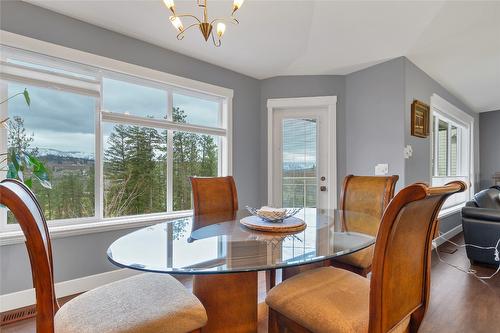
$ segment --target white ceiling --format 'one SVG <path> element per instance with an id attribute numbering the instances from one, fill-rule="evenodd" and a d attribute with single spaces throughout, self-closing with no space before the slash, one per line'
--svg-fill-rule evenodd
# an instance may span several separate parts
<path id="1" fill-rule="evenodd" d="M 476 111 L 480 112 L 500 109 L 500 1 L 484 2 L 479 1 L 459 2 L 435 1 L 269 1 L 247 0 L 237 14 L 241 25 L 227 27 L 222 47 L 216 48 L 209 43 L 205 43 L 199 31 L 191 30 L 181 42 L 175 39 L 175 32 L 168 19 L 169 13 L 160 0 L 154 1 L 88 1 L 63 1 L 29 0 L 36 5 L 163 47 L 260 79 L 283 75 L 347 74 L 396 57 L 405 56 Z M 229 14 L 233 1 L 210 0 L 209 5 L 209 15 L 218 17 Z M 177 12 L 199 12 L 194 0 L 176 1 Z"/>

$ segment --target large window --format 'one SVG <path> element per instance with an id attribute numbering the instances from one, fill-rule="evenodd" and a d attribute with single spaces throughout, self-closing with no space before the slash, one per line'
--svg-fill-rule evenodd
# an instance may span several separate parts
<path id="1" fill-rule="evenodd" d="M 461 180 L 472 186 L 473 180 L 472 176 L 473 170 L 472 138 L 473 118 L 458 109 L 438 96 L 433 95 L 431 105 L 433 114 L 432 119 L 432 157 L 431 161 L 432 183 L 433 186 L 440 186 L 454 180 Z M 457 209 L 469 198 L 470 188 L 468 191 L 454 195 L 447 200 L 442 208 L 446 209 Z"/>
<path id="2" fill-rule="evenodd" d="M 191 188 L 188 177 L 227 175 L 230 169 L 228 126 L 229 97 L 209 92 L 193 91 L 186 87 L 178 88 L 167 81 L 114 72 L 108 69 L 79 64 L 34 53 L 2 46 L 2 60 L 1 100 L 27 89 L 31 97 L 31 108 L 20 98 L 15 98 L 2 105 L 1 118 L 9 117 L 8 130 L 0 130 L 0 152 L 5 153 L 16 149 L 28 152 L 42 161 L 48 169 L 52 189 L 45 189 L 34 180 L 32 187 L 40 202 L 50 224 L 97 222 L 109 218 L 166 216 L 171 212 L 191 210 Z M 14 218 L 1 207 L 0 230 L 16 228 Z M 5 177 L 5 171 L 0 176 Z"/>

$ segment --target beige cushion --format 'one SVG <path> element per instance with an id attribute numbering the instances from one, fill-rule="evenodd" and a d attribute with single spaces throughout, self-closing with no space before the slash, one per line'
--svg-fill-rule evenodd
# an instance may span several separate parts
<path id="1" fill-rule="evenodd" d="M 344 333 L 351 332 L 357 333 L 368 332 L 369 308 L 369 292 L 370 284 L 369 280 L 358 275 L 341 269 L 330 267 L 325 267 L 304 272 L 286 280 L 274 288 L 270 290 L 265 302 L 273 309 L 306 328 L 316 333 L 333 333 L 340 332 Z"/>
<path id="2" fill-rule="evenodd" d="M 370 280 L 348 271 L 331 267 L 325 267 L 303 272 L 287 280 L 270 290 L 265 302 L 273 309 L 309 330 L 316 333 L 367 333 L 369 322 L 369 302 Z M 408 332 L 410 317 L 408 316 L 392 329 L 389 333 L 404 333 Z"/>
<path id="3" fill-rule="evenodd" d="M 55 333 L 109 333 L 113 332 L 170 333 L 186 333 L 204 326 L 207 321 L 207 316 L 204 308 L 198 299 L 185 288 L 179 281 L 168 275 L 147 273 L 139 275 L 112 283 L 89 291 L 73 299 L 60 308 L 55 317 Z"/>
<path id="4" fill-rule="evenodd" d="M 351 254 L 338 257 L 333 260 L 335 261 L 347 264 L 356 267 L 364 269 L 369 268 L 372 264 L 373 257 L 374 245 L 371 246 Z"/>

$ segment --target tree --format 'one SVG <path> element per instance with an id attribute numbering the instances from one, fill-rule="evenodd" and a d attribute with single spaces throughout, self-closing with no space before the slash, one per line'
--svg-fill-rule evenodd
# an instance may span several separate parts
<path id="1" fill-rule="evenodd" d="M 33 134 L 30 135 L 26 133 L 24 126 L 24 120 L 18 116 L 14 116 L 13 120 L 9 120 L 9 125 L 8 142 L 9 148 L 15 150 L 17 154 L 18 152 L 28 151 L 33 140 Z M 36 155 L 36 151 L 35 153 L 31 152 Z"/>
<path id="2" fill-rule="evenodd" d="M 167 162 L 167 151 L 168 131 L 136 126 L 115 125 L 108 141 L 108 147 L 105 152 L 104 174 L 105 178 L 105 216 L 115 216 L 141 214 L 166 211 Z M 177 131 L 173 132 L 173 210 L 183 210 L 191 208 L 191 187 L 189 181 L 189 176 L 213 176 L 217 174 L 217 146 L 212 136 Z M 175 107 L 173 111 L 173 120 L 180 123 L 186 123 L 186 115 L 182 109 Z"/>

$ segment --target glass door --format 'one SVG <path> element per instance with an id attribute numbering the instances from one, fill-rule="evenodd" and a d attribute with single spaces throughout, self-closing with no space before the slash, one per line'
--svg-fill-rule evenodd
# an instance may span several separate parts
<path id="1" fill-rule="evenodd" d="M 328 208 L 327 197 L 328 185 L 327 172 L 328 154 L 326 150 L 327 144 L 322 139 L 322 134 L 326 134 L 326 110 L 319 109 L 281 109 L 276 111 L 274 115 L 273 156 L 274 173 L 273 190 L 274 196 L 273 201 L 275 206 L 284 207 L 295 207 Z"/>

